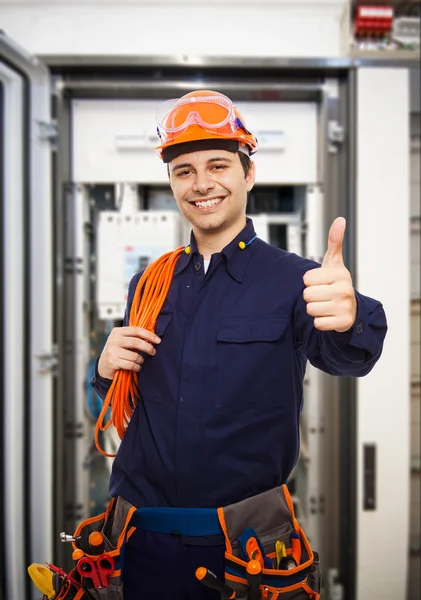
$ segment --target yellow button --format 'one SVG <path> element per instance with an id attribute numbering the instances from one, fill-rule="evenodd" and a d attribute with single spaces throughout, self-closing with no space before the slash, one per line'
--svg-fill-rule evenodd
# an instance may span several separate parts
<path id="1" fill-rule="evenodd" d="M 247 247 L 246 246 L 245 242 L 241 241 L 240 241 L 238 245 L 241 250 L 243 250 Z"/>
<path id="2" fill-rule="evenodd" d="M 190 254 L 191 250 L 190 246 L 186 246 L 185 251 L 186 254 Z"/>

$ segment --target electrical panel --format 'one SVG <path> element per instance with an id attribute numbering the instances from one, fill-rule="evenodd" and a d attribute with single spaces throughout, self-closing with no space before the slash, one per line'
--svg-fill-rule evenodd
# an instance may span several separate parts
<path id="1" fill-rule="evenodd" d="M 131 213 L 122 213 L 114 211 L 104 211 L 99 213 L 97 241 L 97 278 L 96 295 L 98 318 L 105 320 L 123 319 L 126 305 L 128 286 L 133 275 L 143 269 L 150 263 L 163 254 L 172 250 L 181 245 L 181 217 L 176 211 L 142 211 Z"/>
<path id="2" fill-rule="evenodd" d="M 166 99 L 142 100 L 77 100 L 72 101 L 73 138 L 72 147 L 73 179 L 81 183 L 112 183 L 120 181 L 157 185 L 168 184 L 168 176 L 166 167 L 153 150 L 159 143 L 156 128 L 155 114 L 160 102 Z M 317 106 L 315 102 L 269 102 L 237 102 L 236 106 L 245 117 L 248 129 L 256 135 L 259 142 L 259 150 L 253 158 L 256 164 L 257 184 L 305 185 L 317 182 Z"/>
<path id="3" fill-rule="evenodd" d="M 282 214 L 265 214 L 251 215 L 257 236 L 264 241 L 285 250 L 299 254 L 302 253 L 301 235 L 302 227 L 300 213 Z"/>

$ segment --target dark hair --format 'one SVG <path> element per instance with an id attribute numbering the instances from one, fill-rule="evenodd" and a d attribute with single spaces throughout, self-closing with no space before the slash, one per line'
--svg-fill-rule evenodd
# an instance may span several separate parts
<path id="1" fill-rule="evenodd" d="M 240 151 L 238 152 L 241 164 L 244 171 L 245 176 L 246 178 L 250 170 L 251 164 L 251 162 L 250 157 L 243 152 Z M 167 170 L 168 178 L 170 175 L 169 168 L 169 164 L 167 164 Z"/>
<path id="2" fill-rule="evenodd" d="M 251 164 L 251 162 L 250 157 L 243 152 L 239 151 L 238 153 L 239 155 L 240 161 L 244 171 L 245 176 L 246 178 L 250 170 Z"/>

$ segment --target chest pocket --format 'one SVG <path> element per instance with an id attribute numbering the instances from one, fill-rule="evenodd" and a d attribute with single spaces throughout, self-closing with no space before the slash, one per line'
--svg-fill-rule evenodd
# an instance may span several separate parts
<path id="1" fill-rule="evenodd" d="M 159 403 L 163 403 L 163 397 L 160 391 L 160 385 L 162 381 L 166 380 L 165 373 L 165 363 L 163 358 L 164 352 L 164 348 L 166 341 L 166 334 L 173 318 L 173 313 L 170 305 L 166 301 L 157 318 L 154 330 L 155 334 L 161 338 L 161 344 L 156 346 L 157 352 L 156 356 L 152 357 L 145 353 L 143 355 L 145 359 L 144 369 L 139 378 L 139 385 L 143 399 L 146 404 L 150 402 Z"/>
<path id="2" fill-rule="evenodd" d="M 160 337 L 164 336 L 165 333 L 173 318 L 173 308 L 167 297 L 158 315 L 155 325 L 155 334 Z"/>
<path id="3" fill-rule="evenodd" d="M 260 406 L 268 402 L 276 402 L 275 395 L 279 393 L 282 380 L 282 363 L 283 353 L 287 352 L 289 347 L 285 336 L 289 323 L 289 317 L 285 315 L 270 315 L 261 317 L 245 318 L 222 318 L 217 334 L 218 348 L 218 388 L 216 398 L 216 407 L 222 409 L 231 409 L 248 406 Z"/>
<path id="4" fill-rule="evenodd" d="M 173 315 L 172 311 L 168 306 L 168 308 L 161 310 L 157 318 L 155 326 L 155 333 L 158 337 L 162 337 L 165 333 L 168 327 L 172 320 Z"/>

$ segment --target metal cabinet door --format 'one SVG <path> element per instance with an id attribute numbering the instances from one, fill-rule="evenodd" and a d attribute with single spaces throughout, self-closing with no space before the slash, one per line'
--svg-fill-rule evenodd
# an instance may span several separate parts
<path id="1" fill-rule="evenodd" d="M 52 372 L 47 360 L 52 354 L 52 269 L 51 147 L 43 132 L 43 124 L 50 120 L 49 72 L 36 59 L 20 48 L 0 30 L 0 355 L 0 453 L 2 464 L 0 471 L 0 597 L 23 600 L 35 593 L 27 575 L 27 567 L 32 562 L 43 562 L 52 558 L 52 481 L 53 463 L 52 440 Z"/>

